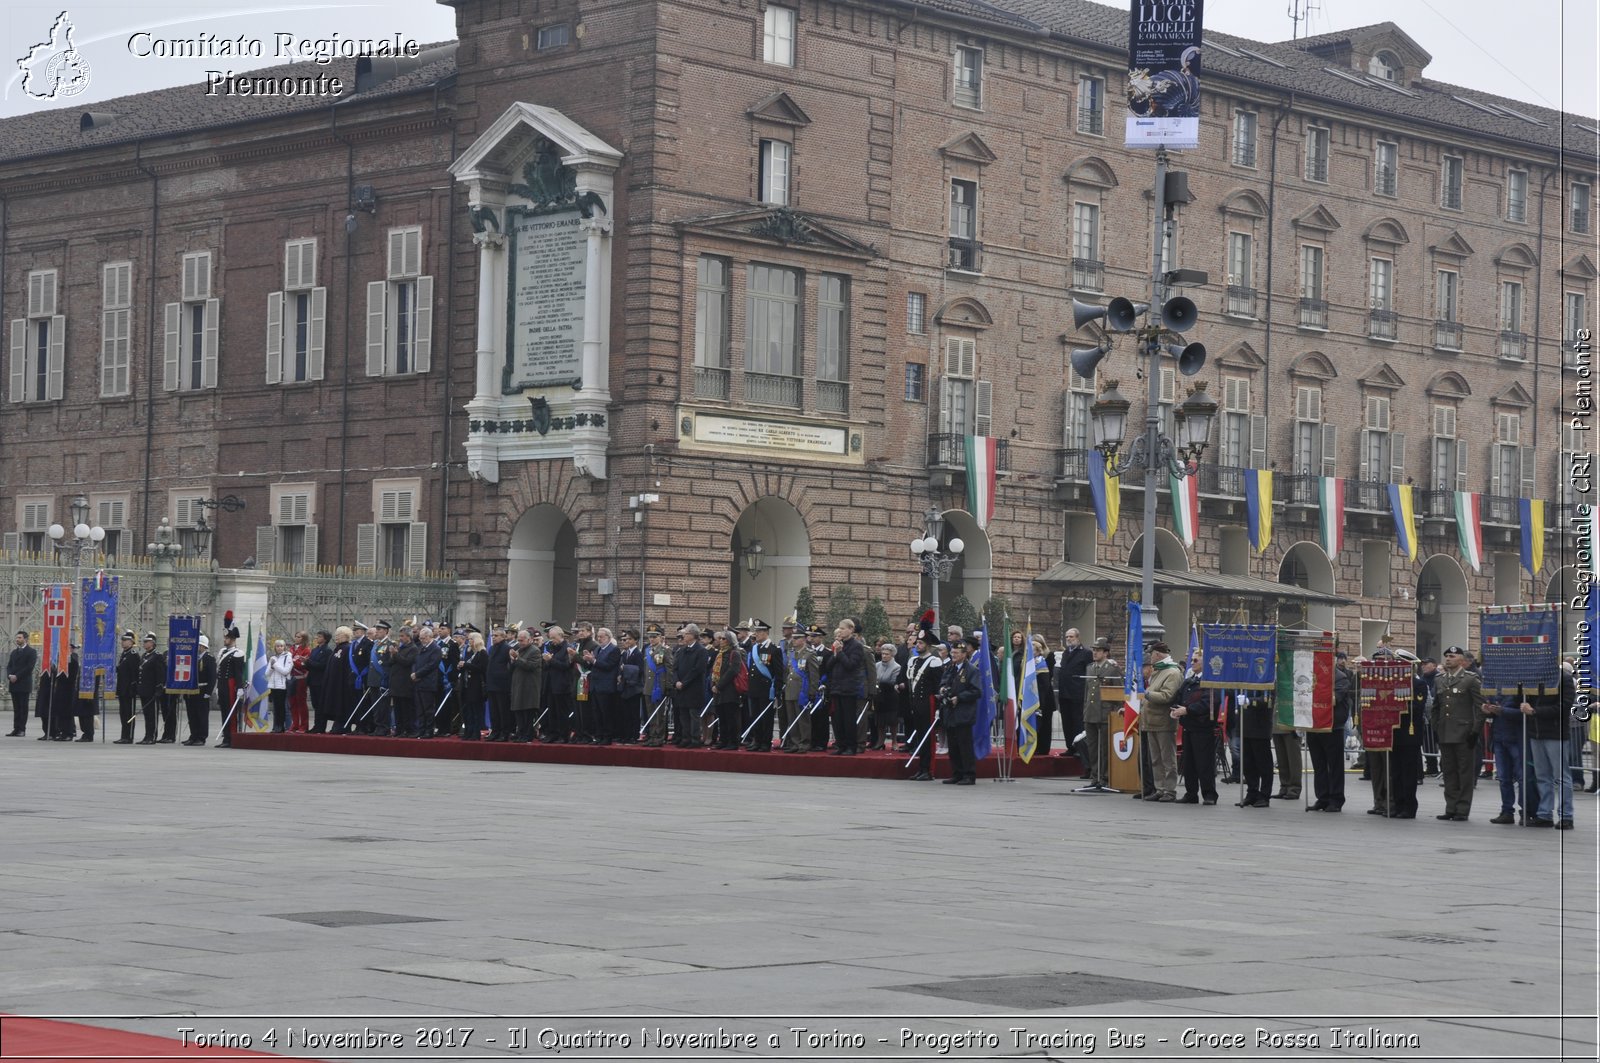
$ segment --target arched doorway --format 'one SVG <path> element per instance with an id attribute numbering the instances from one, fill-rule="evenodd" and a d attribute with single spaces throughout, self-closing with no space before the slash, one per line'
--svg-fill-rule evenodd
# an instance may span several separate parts
<path id="1" fill-rule="evenodd" d="M 508 551 L 507 600 L 507 619 L 533 626 L 549 619 L 567 627 L 576 619 L 578 578 L 576 553 L 577 539 L 575 528 L 562 510 L 544 502 L 525 511 L 514 526 Z"/>
<path id="2" fill-rule="evenodd" d="M 1164 633 L 1165 640 L 1172 646 L 1174 655 L 1186 654 L 1192 623 L 1192 615 L 1189 591 L 1156 589 L 1155 604 Z M 1187 572 L 1189 568 L 1187 554 L 1178 538 L 1163 527 L 1155 530 L 1155 568 L 1160 571 Z M 1129 555 L 1128 566 L 1137 570 L 1143 566 L 1144 538 L 1142 534 L 1134 543 Z"/>
<path id="3" fill-rule="evenodd" d="M 1467 583 L 1460 566 L 1452 557 L 1440 554 L 1430 557 L 1423 567 L 1417 583 L 1416 652 L 1419 657 L 1441 658 L 1444 647 L 1452 645 L 1469 646 L 1469 604 Z"/>
<path id="4" fill-rule="evenodd" d="M 1574 566 L 1566 566 L 1557 570 L 1548 584 L 1544 598 L 1546 603 L 1562 603 L 1561 617 L 1562 629 L 1561 651 L 1563 655 L 1580 654 L 1579 633 L 1578 625 L 1585 619 L 1583 609 L 1573 607 L 1573 601 L 1585 594 L 1579 583 L 1579 570 Z M 1600 588 L 1592 588 L 1588 593 L 1600 593 Z M 1600 633 L 1590 632 L 1590 638 L 1600 637 Z"/>
<path id="5" fill-rule="evenodd" d="M 952 567 L 949 578 L 939 584 L 940 611 L 945 611 L 958 595 L 964 596 L 977 613 L 992 595 L 992 554 L 986 532 L 980 528 L 972 515 L 963 510 L 947 510 L 942 513 L 943 525 L 940 548 L 947 551 L 950 540 L 958 538 L 963 541 L 963 550 Z M 923 576 L 920 581 L 920 594 L 924 602 L 932 602 L 931 578 Z"/>
<path id="6" fill-rule="evenodd" d="M 1280 567 L 1278 583 L 1330 594 L 1334 593 L 1334 577 L 1331 563 L 1320 547 L 1314 543 L 1302 541 L 1293 545 L 1286 553 Z M 1326 604 L 1310 604 L 1305 611 L 1306 621 L 1310 628 L 1332 632 L 1336 631 L 1334 606 Z M 1298 615 L 1298 610 L 1291 610 L 1289 616 Z"/>
<path id="7" fill-rule="evenodd" d="M 799 590 L 809 584 L 810 551 L 808 534 L 799 512 L 788 501 L 769 495 L 760 499 L 745 509 L 736 523 L 732 536 L 731 611 L 735 620 L 753 617 L 766 620 L 776 632 L 784 616 L 794 611 Z"/>

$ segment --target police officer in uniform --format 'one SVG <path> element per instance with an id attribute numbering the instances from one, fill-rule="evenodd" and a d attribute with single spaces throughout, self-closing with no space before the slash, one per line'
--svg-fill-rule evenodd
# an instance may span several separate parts
<path id="1" fill-rule="evenodd" d="M 237 627 L 229 627 L 224 632 L 223 639 L 224 647 L 218 662 L 216 694 L 222 721 L 219 748 L 231 747 L 231 735 L 238 726 L 242 702 L 237 700 L 239 692 L 245 688 L 246 664 L 244 654 L 237 644 L 239 633 Z"/>
<path id="2" fill-rule="evenodd" d="M 787 619 L 784 624 L 786 635 L 784 642 L 784 655 L 785 665 L 778 709 L 778 731 L 782 752 L 803 753 L 809 745 L 809 721 L 802 716 L 810 703 L 815 682 L 810 665 L 810 652 L 805 639 L 804 632 L 789 624 Z"/>
<path id="3" fill-rule="evenodd" d="M 770 640 L 770 627 L 765 620 L 752 618 L 750 625 L 754 635 L 746 652 L 748 675 L 748 701 L 750 720 L 753 724 L 748 742 L 749 752 L 771 752 L 777 706 L 771 703 L 784 700 L 786 676 L 784 648 Z"/>
<path id="4" fill-rule="evenodd" d="M 202 634 L 198 641 L 200 655 L 198 663 L 197 690 L 184 696 L 190 735 L 182 744 L 188 746 L 204 745 L 208 736 L 208 722 L 211 700 L 215 689 L 217 670 L 217 663 L 209 648 L 209 639 Z"/>
<path id="5" fill-rule="evenodd" d="M 125 630 L 121 636 L 121 653 L 117 662 L 115 676 L 115 692 L 118 702 L 118 709 L 121 725 L 121 736 L 114 744 L 132 744 L 136 717 L 136 704 L 140 666 L 140 653 L 135 647 L 136 636 L 132 630 Z"/>
<path id="6" fill-rule="evenodd" d="M 145 737 L 137 744 L 157 744 L 157 709 L 165 716 L 165 681 L 166 677 L 165 656 L 156 649 L 157 638 L 154 632 L 148 632 L 143 639 L 143 651 L 141 655 L 137 692 L 145 723 Z M 166 742 L 170 740 L 164 729 L 159 741 Z"/>
<path id="7" fill-rule="evenodd" d="M 1478 746 L 1482 737 L 1484 698 L 1479 677 L 1466 669 L 1466 650 L 1459 646 L 1451 646 L 1444 651 L 1444 668 L 1436 677 L 1434 687 L 1434 729 L 1439 741 L 1441 770 L 1445 789 L 1445 812 L 1436 818 L 1447 821 L 1464 822 L 1469 818 L 1472 796 L 1479 771 Z"/>
<path id="8" fill-rule="evenodd" d="M 645 738 L 643 744 L 648 747 L 659 748 L 666 743 L 669 720 L 674 714 L 671 701 L 674 683 L 673 673 L 674 655 L 672 648 L 667 645 L 664 631 L 659 624 L 652 623 L 646 628 L 647 644 L 642 653 L 643 677 L 642 688 Z"/>

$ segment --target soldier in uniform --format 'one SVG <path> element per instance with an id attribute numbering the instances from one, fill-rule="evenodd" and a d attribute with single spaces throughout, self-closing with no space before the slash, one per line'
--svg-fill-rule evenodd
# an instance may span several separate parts
<path id="1" fill-rule="evenodd" d="M 116 666 L 115 679 L 115 692 L 118 702 L 118 709 L 121 726 L 121 735 L 114 744 L 132 744 L 135 725 L 140 654 L 135 647 L 135 632 L 126 629 L 121 636 L 121 652 Z"/>
<path id="2" fill-rule="evenodd" d="M 362 693 L 366 698 L 361 714 L 367 722 L 363 731 L 381 736 L 393 735 L 396 731 L 393 706 L 389 693 L 389 676 L 386 664 L 394 647 L 389 621 L 379 619 L 373 626 L 374 639 L 370 644 Z"/>
<path id="3" fill-rule="evenodd" d="M 827 632 L 821 624 L 815 624 L 808 630 L 808 643 L 817 682 L 812 689 L 812 702 L 815 707 L 808 715 L 808 724 L 812 751 L 826 751 L 829 739 L 830 714 L 826 694 L 831 677 L 834 655 L 832 648 L 825 643 Z"/>
<path id="4" fill-rule="evenodd" d="M 918 771 L 910 778 L 914 781 L 931 781 L 935 743 L 932 732 L 944 663 L 936 651 L 937 638 L 931 627 L 923 627 L 916 640 L 916 653 L 908 659 L 907 674 L 909 697 L 906 724 L 908 729 L 907 746 L 918 762 Z M 931 624 L 931 617 L 925 622 Z"/>
<path id="5" fill-rule="evenodd" d="M 154 632 L 148 632 L 143 639 L 143 651 L 141 655 L 137 694 L 145 722 L 145 736 L 138 744 L 157 744 L 157 709 L 165 715 L 163 705 L 166 673 L 164 655 L 156 650 L 157 637 Z M 160 742 L 170 741 L 164 730 Z"/>
<path id="6" fill-rule="evenodd" d="M 1375 797 L 1383 802 L 1372 813 L 1398 819 L 1415 819 L 1418 810 L 1417 791 L 1423 777 L 1423 749 L 1426 713 L 1433 699 L 1433 688 L 1426 677 L 1414 675 L 1412 694 L 1407 710 L 1401 713 L 1393 733 L 1392 748 L 1371 765 Z M 1384 782 L 1380 799 L 1378 781 L 1381 776 Z"/>
<path id="7" fill-rule="evenodd" d="M 190 735 L 182 744 L 189 746 L 205 745 L 208 735 L 208 721 L 211 699 L 215 689 L 217 674 L 217 660 L 210 652 L 208 636 L 200 635 L 198 642 L 200 653 L 197 671 L 197 690 L 184 696 Z"/>
<path id="8" fill-rule="evenodd" d="M 644 657 L 637 633 L 631 629 L 624 629 L 619 636 L 621 650 L 614 740 L 621 744 L 638 744 L 642 725 L 648 706 L 642 706 L 645 678 Z"/>
<path id="9" fill-rule="evenodd" d="M 777 702 L 783 702 L 786 677 L 784 648 L 770 639 L 770 626 L 763 620 L 753 618 L 750 623 L 754 636 L 745 652 L 748 672 L 748 699 L 749 719 L 746 724 L 750 731 L 747 747 L 752 752 L 771 752 Z"/>
<path id="10" fill-rule="evenodd" d="M 652 623 L 646 628 L 647 643 L 642 652 L 643 679 L 642 684 L 644 732 L 644 745 L 653 748 L 662 747 L 666 743 L 669 721 L 674 714 L 671 703 L 674 684 L 674 653 L 666 642 L 664 631 L 659 624 Z"/>
<path id="11" fill-rule="evenodd" d="M 1121 666 L 1110 656 L 1110 641 L 1104 637 L 1095 639 L 1091 647 L 1091 660 L 1085 671 L 1083 682 L 1082 720 L 1084 731 L 1085 768 L 1091 785 L 1079 788 L 1079 792 L 1103 792 L 1108 790 L 1108 734 L 1109 712 L 1100 693 L 1106 683 L 1119 684 L 1123 678 Z"/>
<path id="12" fill-rule="evenodd" d="M 1447 821 L 1464 822 L 1469 818 L 1472 796 L 1479 771 L 1477 748 L 1481 740 L 1485 702 L 1479 677 L 1466 669 L 1466 650 L 1459 646 L 1451 646 L 1444 651 L 1444 668 L 1435 679 L 1434 702 L 1434 731 L 1438 738 L 1445 793 L 1445 812 L 1436 818 Z"/>
<path id="13" fill-rule="evenodd" d="M 981 695 L 980 679 L 975 671 L 976 667 L 991 667 L 988 661 L 973 663 L 971 655 L 981 650 L 981 640 L 971 636 L 967 641 L 953 644 L 951 662 L 942 668 L 944 684 L 941 690 L 940 714 L 945 726 L 951 775 L 944 784 L 975 785 L 976 775 L 973 728 Z"/>
<path id="14" fill-rule="evenodd" d="M 25 735 L 29 698 L 33 688 L 34 670 L 37 666 L 38 653 L 29 643 L 29 633 L 25 630 L 20 630 L 16 633 L 14 646 L 8 659 L 7 675 L 9 692 L 12 700 L 14 725 L 6 737 L 21 737 Z M 124 636 L 131 638 L 131 632 Z"/>
<path id="15" fill-rule="evenodd" d="M 238 694 L 246 687 L 246 664 L 243 652 L 237 645 L 240 633 L 236 627 L 229 627 L 224 631 L 223 640 L 224 648 L 218 660 L 216 692 L 219 709 L 222 718 L 220 748 L 231 747 L 231 735 L 239 726 L 239 716 L 243 703 Z M 319 711 L 319 724 L 322 717 Z"/>
<path id="16" fill-rule="evenodd" d="M 785 664 L 781 695 L 778 710 L 778 732 L 781 743 L 781 751 L 791 753 L 804 753 L 809 745 L 809 720 L 801 717 L 810 704 L 816 683 L 810 652 L 803 632 L 792 627 L 785 621 L 787 634 L 784 659 Z"/>
<path id="17" fill-rule="evenodd" d="M 371 706 L 371 699 L 376 696 L 376 687 L 372 687 L 373 693 L 369 694 L 370 668 L 375 643 L 370 634 L 370 630 L 360 619 L 351 623 L 353 637 L 349 645 L 349 659 L 348 664 L 351 674 L 351 695 L 345 707 L 345 715 L 341 724 L 342 731 L 369 734 L 374 730 L 374 715 L 365 711 Z"/>
<path id="18" fill-rule="evenodd" d="M 675 745 L 685 748 L 702 746 L 698 720 L 705 701 L 704 684 L 707 668 L 707 662 L 699 640 L 700 631 L 697 625 L 689 623 L 680 630 L 680 645 L 674 650 L 672 680 Z"/>

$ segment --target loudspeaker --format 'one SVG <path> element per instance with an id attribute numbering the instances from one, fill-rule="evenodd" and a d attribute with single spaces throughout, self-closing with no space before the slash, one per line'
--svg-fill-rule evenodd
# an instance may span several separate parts
<path id="1" fill-rule="evenodd" d="M 1086 381 L 1091 381 L 1097 365 L 1108 353 L 1105 347 L 1096 347 L 1092 348 L 1076 349 L 1070 354 L 1070 364 L 1079 377 Z"/>
<path id="2" fill-rule="evenodd" d="M 1207 350 L 1203 343 L 1196 342 L 1180 347 L 1174 345 L 1169 348 L 1176 357 L 1178 370 L 1181 375 L 1191 377 L 1199 373 L 1205 362 L 1207 355 Z"/>
<path id="3" fill-rule="evenodd" d="M 1186 332 L 1194 324 L 1197 317 L 1197 307 L 1193 301 L 1183 296 L 1176 296 L 1166 301 L 1161 310 L 1162 323 L 1169 330 L 1180 333 Z"/>
<path id="4" fill-rule="evenodd" d="M 1086 323 L 1104 317 L 1107 312 L 1107 308 L 1073 299 L 1071 304 L 1075 328 L 1081 329 Z"/>
<path id="5" fill-rule="evenodd" d="M 1148 310 L 1148 303 L 1135 303 L 1123 297 L 1118 297 L 1111 300 L 1106 307 L 1106 319 L 1108 327 L 1117 332 L 1128 332 L 1136 327 L 1138 318 Z"/>

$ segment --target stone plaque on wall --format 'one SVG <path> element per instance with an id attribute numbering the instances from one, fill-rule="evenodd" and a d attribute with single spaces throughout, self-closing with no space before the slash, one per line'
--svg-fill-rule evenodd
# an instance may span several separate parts
<path id="1" fill-rule="evenodd" d="M 503 388 L 508 394 L 529 387 L 568 385 L 581 380 L 583 323 L 585 300 L 586 240 L 578 210 L 534 214 L 522 213 L 513 208 L 507 212 L 509 225 L 508 346 Z"/>

